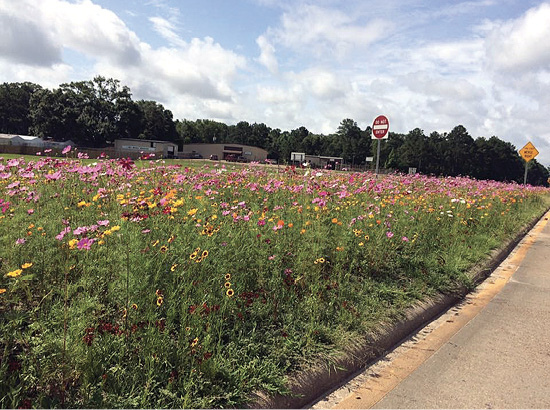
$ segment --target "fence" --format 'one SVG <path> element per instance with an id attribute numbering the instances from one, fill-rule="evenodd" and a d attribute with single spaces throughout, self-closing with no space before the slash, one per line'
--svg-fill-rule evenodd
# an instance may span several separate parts
<path id="1" fill-rule="evenodd" d="M 75 152 L 87 154 L 89 158 L 97 158 L 101 157 L 112 158 L 130 158 L 134 160 L 142 157 L 142 153 L 133 151 L 117 150 L 113 147 L 98 148 L 76 147 L 68 156 L 72 157 L 76 156 Z M 65 156 L 62 152 L 62 148 L 45 149 L 42 147 L 35 147 L 27 145 L 0 145 L 0 153 L 6 153 L 20 155 L 37 155 L 37 153 L 54 157 Z M 157 156 L 156 159 L 162 158 L 161 156 Z"/>

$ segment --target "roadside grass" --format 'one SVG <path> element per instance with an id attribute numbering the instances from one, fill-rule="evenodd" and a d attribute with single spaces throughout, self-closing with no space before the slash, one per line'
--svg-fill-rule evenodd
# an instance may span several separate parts
<path id="1" fill-rule="evenodd" d="M 0 355 L 0 407 L 197 408 L 244 406 L 251 392 L 285 393 L 285 376 L 322 357 L 326 360 L 350 343 L 419 300 L 471 284 L 467 270 L 550 206 L 548 189 L 458 178 L 392 175 L 377 179 L 370 173 L 347 173 L 262 167 L 252 164 L 235 166 L 211 161 L 134 161 L 7 156 L 0 163 Z"/>

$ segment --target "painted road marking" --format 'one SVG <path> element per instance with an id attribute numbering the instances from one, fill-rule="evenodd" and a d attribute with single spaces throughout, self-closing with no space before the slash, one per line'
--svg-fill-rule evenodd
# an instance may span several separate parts
<path id="1" fill-rule="evenodd" d="M 548 222 L 550 215 L 550 210 L 521 241 L 511 253 L 475 291 L 466 296 L 465 300 L 419 331 L 408 340 L 371 366 L 360 375 L 313 406 L 314 409 L 327 408 L 360 408 L 365 409 L 373 406 L 446 343 L 463 327 L 481 312 L 486 305 L 501 291 L 517 270 L 524 259 L 530 247 L 536 240 Z"/>

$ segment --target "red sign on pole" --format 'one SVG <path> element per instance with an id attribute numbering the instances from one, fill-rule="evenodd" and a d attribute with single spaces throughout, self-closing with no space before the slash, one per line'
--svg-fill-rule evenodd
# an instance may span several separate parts
<path id="1" fill-rule="evenodd" d="M 388 118 L 382 115 L 380 115 L 374 120 L 372 128 L 372 139 L 383 139 L 388 138 L 387 134 L 389 130 L 389 122 Z"/>

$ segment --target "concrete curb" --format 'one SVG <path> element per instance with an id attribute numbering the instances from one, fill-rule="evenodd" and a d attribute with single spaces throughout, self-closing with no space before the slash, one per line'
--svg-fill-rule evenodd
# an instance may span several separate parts
<path id="1" fill-rule="evenodd" d="M 270 396 L 262 392 L 255 393 L 251 398 L 248 408 L 282 409 L 287 408 L 302 408 L 313 403 L 323 396 L 339 387 L 357 375 L 369 365 L 400 344 L 413 333 L 448 310 L 467 295 L 468 289 L 464 288 L 455 294 L 449 295 L 438 295 L 430 300 L 419 303 L 406 311 L 402 317 L 391 323 L 382 325 L 377 331 L 368 335 L 359 343 L 350 347 L 343 353 L 333 358 L 331 363 L 321 363 L 306 370 L 289 375 L 287 384 L 290 394 L 286 396 L 278 395 Z M 536 224 L 550 209 L 550 207 L 530 223 L 511 240 L 499 249 L 494 250 L 488 258 L 471 269 L 469 273 L 475 285 L 480 283 L 487 278 L 496 267 L 501 263 Z"/>

